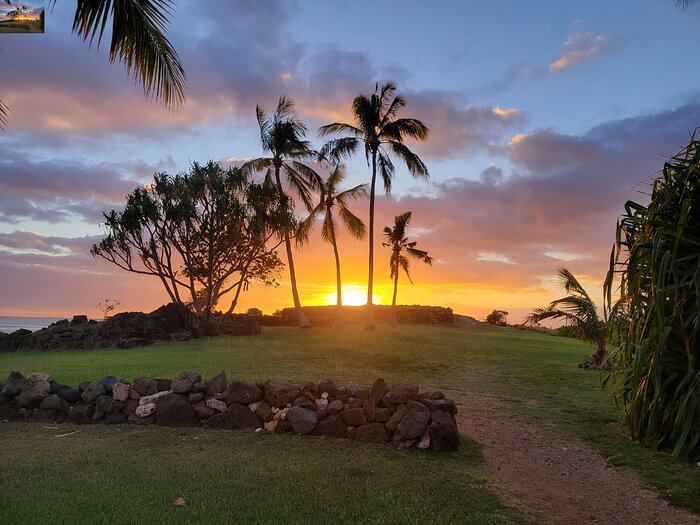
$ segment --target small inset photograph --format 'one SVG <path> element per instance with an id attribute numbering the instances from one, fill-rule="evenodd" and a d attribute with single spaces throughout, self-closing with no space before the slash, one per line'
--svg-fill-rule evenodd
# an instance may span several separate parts
<path id="1" fill-rule="evenodd" d="M 11 33 L 44 33 L 44 1 L 30 0 L 21 2 L 13 0 L 0 0 L 0 34 Z"/>

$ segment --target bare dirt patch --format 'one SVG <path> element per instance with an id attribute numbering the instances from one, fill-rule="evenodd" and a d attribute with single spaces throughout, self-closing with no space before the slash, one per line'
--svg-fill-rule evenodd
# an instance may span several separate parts
<path id="1" fill-rule="evenodd" d="M 552 430 L 534 425 L 518 417 L 501 414 L 489 416 L 475 414 L 457 419 L 460 430 L 483 444 L 483 452 L 490 472 L 494 478 L 501 496 L 509 503 L 514 505 L 539 523 L 574 524 L 602 524 L 621 525 L 630 524 L 687 525 L 700 524 L 700 518 L 686 511 L 675 508 L 644 485 L 638 474 L 629 469 L 613 467 L 599 454 L 583 443 L 557 437 Z"/>

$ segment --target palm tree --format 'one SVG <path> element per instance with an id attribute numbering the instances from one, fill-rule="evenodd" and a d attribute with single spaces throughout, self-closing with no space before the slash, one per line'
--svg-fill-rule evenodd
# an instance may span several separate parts
<path id="1" fill-rule="evenodd" d="M 95 42 L 99 47 L 111 16 L 111 38 L 109 56 L 110 63 L 118 60 L 125 65 L 128 73 L 141 85 L 147 97 L 162 101 L 168 107 L 179 106 L 184 102 L 186 85 L 186 76 L 178 55 L 166 37 L 165 33 L 171 12 L 172 0 L 96 0 L 92 1 L 78 0 L 72 27 L 73 32 L 91 45 Z M 0 99 L 0 131 L 7 125 L 7 108 Z"/>
<path id="2" fill-rule="evenodd" d="M 324 156 L 335 159 L 352 156 L 363 143 L 366 160 L 372 171 L 370 191 L 369 230 L 369 261 L 367 303 L 367 329 L 375 329 L 375 324 L 372 305 L 374 273 L 373 269 L 374 253 L 374 221 L 376 180 L 378 171 L 381 176 L 385 191 L 390 192 L 395 169 L 390 157 L 390 152 L 405 163 L 410 173 L 415 177 L 428 177 L 428 170 L 423 161 L 404 144 L 405 137 L 425 141 L 430 131 L 420 120 L 410 118 L 397 118 L 398 114 L 406 105 L 405 99 L 400 95 L 393 96 L 397 86 L 389 82 L 380 87 L 376 84 L 374 94 L 359 94 L 353 101 L 351 106 L 355 124 L 335 123 L 320 127 L 319 135 L 343 134 L 348 135 L 329 141 L 321 151 Z"/>
<path id="3" fill-rule="evenodd" d="M 260 135 L 263 151 L 271 155 L 247 161 L 241 168 L 248 172 L 266 171 L 266 176 L 271 177 L 273 172 L 277 189 L 289 205 L 293 202 L 283 189 L 281 181 L 281 171 L 284 171 L 289 187 L 299 196 L 307 210 L 312 210 L 311 191 L 320 188 L 321 179 L 314 169 L 300 161 L 318 158 L 318 153 L 312 150 L 308 141 L 304 140 L 306 129 L 305 125 L 296 117 L 293 100 L 281 97 L 274 115 L 269 117 L 260 106 L 256 106 L 256 115 L 260 130 Z M 294 304 L 297 315 L 299 328 L 310 328 L 311 325 L 302 308 L 298 292 L 289 230 L 285 231 L 284 236 Z M 297 237 L 298 241 L 303 237 Z"/>
<path id="4" fill-rule="evenodd" d="M 524 324 L 532 326 L 546 319 L 562 319 L 573 328 L 573 335 L 579 339 L 593 343 L 596 347 L 596 351 L 590 359 L 591 364 L 597 367 L 604 365 L 606 358 L 607 323 L 599 317 L 594 303 L 586 291 L 573 274 L 568 269 L 561 267 L 558 272 L 561 285 L 569 295 L 553 301 L 547 308 L 536 308 L 527 318 Z"/>
<path id="5" fill-rule="evenodd" d="M 337 310 L 335 326 L 339 328 L 344 327 L 344 319 L 342 303 L 342 293 L 341 268 L 336 233 L 336 226 L 333 211 L 337 206 L 339 216 L 343 224 L 353 237 L 360 239 L 364 239 L 366 227 L 362 220 L 352 213 L 348 207 L 349 201 L 365 197 L 369 194 L 367 184 L 361 184 L 344 191 L 339 191 L 339 187 L 345 179 L 345 167 L 339 163 L 320 187 L 320 201 L 310 213 L 304 224 L 305 228 L 309 229 L 317 218 L 323 216 L 321 234 L 324 240 L 332 244 L 335 259 L 336 271 L 337 301 Z"/>
<path id="6" fill-rule="evenodd" d="M 406 233 L 411 220 L 412 215 L 412 211 L 408 211 L 395 217 L 393 228 L 388 227 L 384 227 L 383 232 L 386 242 L 381 243 L 392 250 L 390 261 L 390 276 L 393 280 L 394 284 L 391 315 L 390 322 L 396 325 L 396 304 L 397 292 L 400 269 L 403 269 L 410 282 L 413 283 L 410 276 L 409 268 L 410 262 L 409 257 L 419 260 L 427 264 L 432 265 L 432 260 L 427 251 L 416 249 L 417 241 L 409 242 Z"/>

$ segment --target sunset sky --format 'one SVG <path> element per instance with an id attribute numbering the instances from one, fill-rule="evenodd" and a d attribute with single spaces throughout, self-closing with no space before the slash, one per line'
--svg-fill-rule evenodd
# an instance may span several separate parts
<path id="1" fill-rule="evenodd" d="M 378 232 L 398 213 L 413 210 L 413 238 L 436 259 L 432 267 L 413 263 L 414 286 L 404 279 L 399 288 L 399 302 L 450 306 L 457 312 L 482 318 L 494 308 L 508 310 L 511 322 L 558 296 L 554 273 L 564 264 L 582 279 L 598 303 L 617 218 L 627 199 L 642 200 L 666 156 L 676 153 L 700 122 L 700 76 L 695 50 L 700 29 L 700 5 L 678 10 L 673 0 L 635 2 L 405 1 L 177 1 L 168 35 L 182 59 L 190 83 L 186 104 L 178 114 L 146 101 L 121 64 L 108 64 L 107 49 L 90 49 L 70 32 L 75 2 L 63 1 L 47 12 L 45 35 L 0 35 L 0 97 L 11 109 L 8 132 L 0 137 L 0 315 L 98 315 L 98 302 L 107 298 L 120 300 L 120 310 L 155 308 L 167 300 L 155 279 L 125 273 L 89 256 L 89 246 L 101 238 L 101 211 L 120 207 L 127 193 L 159 171 L 184 171 L 192 160 L 229 162 L 261 155 L 254 113 L 256 102 L 272 112 L 280 94 L 293 98 L 317 148 L 323 143 L 315 134 L 320 125 L 348 117 L 349 102 L 357 93 L 373 91 L 375 82 L 394 81 L 409 103 L 404 115 L 421 118 L 433 131 L 427 143 L 412 145 L 430 169 L 430 182 L 414 180 L 399 166 L 392 196 L 378 199 Z M 327 303 L 334 286 L 333 252 L 317 233 L 298 256 L 299 287 L 304 304 Z M 347 291 L 364 292 L 367 246 L 342 234 L 340 248 Z M 292 303 L 286 272 L 278 289 L 254 287 L 241 299 L 241 310 L 254 306 L 269 312 Z M 391 301 L 388 254 L 378 243 L 376 264 L 378 300 Z M 367 181 L 370 176 L 363 156 L 348 164 L 348 186 Z M 366 219 L 368 202 L 360 201 L 353 210 Z"/>

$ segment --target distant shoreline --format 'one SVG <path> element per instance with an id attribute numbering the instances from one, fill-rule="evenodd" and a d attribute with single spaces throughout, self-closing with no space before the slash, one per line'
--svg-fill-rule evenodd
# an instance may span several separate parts
<path id="1" fill-rule="evenodd" d="M 20 329 L 25 329 L 33 331 L 37 331 L 47 327 L 52 323 L 64 318 L 58 317 L 44 317 L 22 316 L 0 316 L 0 332 L 8 334 Z"/>

